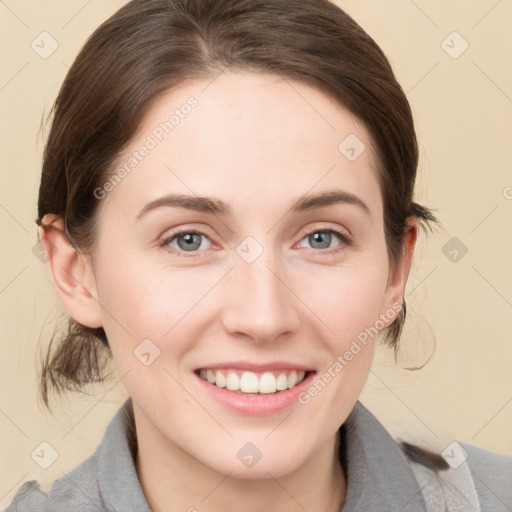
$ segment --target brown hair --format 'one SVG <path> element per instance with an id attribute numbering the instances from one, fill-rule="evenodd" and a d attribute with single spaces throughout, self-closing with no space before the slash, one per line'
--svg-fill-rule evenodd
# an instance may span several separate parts
<path id="1" fill-rule="evenodd" d="M 45 149 L 38 205 L 38 225 L 45 214 L 52 213 L 63 217 L 66 235 L 76 249 L 86 252 L 92 250 L 99 200 L 94 193 L 112 171 L 117 157 L 133 136 L 150 105 L 162 93 L 188 79 L 213 77 L 226 68 L 273 73 L 314 86 L 346 108 L 361 120 L 371 135 L 379 163 L 378 176 L 383 197 L 386 244 L 392 269 L 400 259 L 407 217 L 417 218 L 423 228 L 436 221 L 430 210 L 412 201 L 418 160 L 418 150 L 412 115 L 407 99 L 381 49 L 352 18 L 328 0 L 132 0 L 101 25 L 87 41 L 68 72 L 52 110 L 53 120 Z M 48 390 L 81 390 L 86 384 L 101 381 L 111 356 L 104 330 L 84 327 L 71 319 L 65 336 L 54 336 L 43 358 L 40 385 L 41 397 L 48 408 Z M 398 317 L 384 334 L 384 342 L 396 351 L 406 312 L 405 301 Z"/>

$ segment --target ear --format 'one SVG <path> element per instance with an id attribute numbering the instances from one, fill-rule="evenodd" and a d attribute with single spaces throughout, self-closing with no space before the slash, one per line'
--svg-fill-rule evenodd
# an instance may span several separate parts
<path id="1" fill-rule="evenodd" d="M 385 321 L 385 327 L 387 327 L 394 321 L 402 306 L 405 289 L 412 264 L 414 250 L 418 234 L 418 223 L 416 219 L 412 217 L 407 220 L 407 225 L 404 237 L 401 254 L 401 258 L 395 269 L 390 270 L 388 281 L 383 302 L 383 307 L 380 318 Z M 389 313 L 393 311 L 393 316 Z"/>
<path id="2" fill-rule="evenodd" d="M 70 242 L 65 234 L 63 218 L 52 214 L 48 214 L 43 217 L 41 225 L 38 229 L 38 237 L 43 250 L 45 263 L 56 293 L 67 311 L 74 320 L 83 325 L 93 328 L 101 327 L 101 307 L 97 299 L 95 280 L 90 259 L 76 249 Z"/>

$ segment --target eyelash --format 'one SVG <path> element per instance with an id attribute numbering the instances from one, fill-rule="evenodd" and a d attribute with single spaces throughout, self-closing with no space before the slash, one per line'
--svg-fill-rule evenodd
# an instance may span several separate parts
<path id="1" fill-rule="evenodd" d="M 343 250 L 343 246 L 352 246 L 352 239 L 347 234 L 332 228 L 328 228 L 322 229 L 316 228 L 304 234 L 300 241 L 309 236 L 315 233 L 324 233 L 335 234 L 342 242 L 341 246 L 333 249 L 324 249 L 326 250 L 312 248 L 313 251 L 319 251 L 327 257 L 336 255 L 339 251 Z M 193 230 L 184 230 L 174 233 L 162 240 L 159 245 L 169 251 L 169 244 L 176 238 L 181 235 L 188 234 L 194 234 L 210 238 L 204 232 Z M 170 252 L 180 257 L 192 258 L 199 257 L 197 253 L 204 252 L 202 251 L 194 251 L 187 255 L 185 251 L 178 251 L 171 247 Z"/>

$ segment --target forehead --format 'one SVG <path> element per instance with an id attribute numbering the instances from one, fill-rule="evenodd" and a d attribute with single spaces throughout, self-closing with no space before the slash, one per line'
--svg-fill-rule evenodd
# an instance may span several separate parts
<path id="1" fill-rule="evenodd" d="M 134 138 L 118 159 L 114 170 L 124 168 L 126 175 L 109 194 L 109 202 L 116 202 L 116 196 L 123 196 L 125 204 L 141 206 L 161 194 L 172 192 L 220 197 L 229 203 L 238 202 L 240 207 L 256 204 L 265 207 L 275 201 L 283 203 L 288 196 L 296 198 L 306 193 L 341 187 L 379 205 L 379 194 L 374 153 L 369 135 L 362 123 L 339 104 L 315 88 L 277 75 L 224 71 L 218 75 L 205 79 L 186 82 L 158 97 L 146 114 Z"/>

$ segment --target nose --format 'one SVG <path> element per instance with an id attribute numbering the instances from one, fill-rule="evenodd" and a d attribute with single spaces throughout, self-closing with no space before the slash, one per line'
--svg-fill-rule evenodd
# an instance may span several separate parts
<path id="1" fill-rule="evenodd" d="M 299 315 L 297 309 L 300 302 L 287 283 L 286 274 L 282 265 L 278 265 L 275 259 L 264 252 L 257 260 L 249 264 L 241 258 L 236 258 L 233 270 L 226 276 L 224 302 L 224 306 L 221 310 L 222 319 L 224 327 L 231 335 L 247 337 L 259 343 L 269 343 L 297 332 L 299 328 Z"/>

